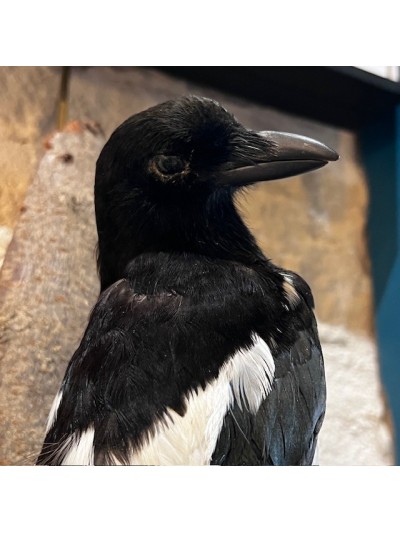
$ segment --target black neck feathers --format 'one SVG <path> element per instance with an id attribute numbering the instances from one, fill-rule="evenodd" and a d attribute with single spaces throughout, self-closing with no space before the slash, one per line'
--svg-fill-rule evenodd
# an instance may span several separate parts
<path id="1" fill-rule="evenodd" d="M 186 191 L 170 189 L 153 191 L 144 189 L 125 190 L 122 183 L 105 193 L 100 186 L 96 186 L 95 206 L 99 240 L 98 251 L 98 265 L 101 282 L 101 290 L 123 277 L 129 263 L 141 254 L 150 252 L 185 253 L 196 254 L 212 258 L 236 261 L 248 265 L 266 260 L 237 211 L 233 199 L 233 191 L 229 189 Z"/>

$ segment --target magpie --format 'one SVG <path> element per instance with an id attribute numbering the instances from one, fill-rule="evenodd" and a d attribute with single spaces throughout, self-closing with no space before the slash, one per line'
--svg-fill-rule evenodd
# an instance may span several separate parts
<path id="1" fill-rule="evenodd" d="M 298 274 L 274 265 L 263 253 L 237 211 L 234 200 L 239 190 L 258 182 L 279 179 L 314 170 L 338 158 L 336 152 L 311 138 L 279 132 L 248 130 L 214 99 L 187 95 L 155 106 L 128 118 L 114 131 L 97 159 L 95 181 L 95 208 L 98 237 L 98 265 L 101 287 L 100 296 L 91 313 L 81 343 L 71 359 L 49 414 L 44 443 L 36 465 L 308 465 L 315 464 L 317 438 L 325 414 L 326 390 L 323 359 L 313 309 L 313 297 L 308 285 Z"/>

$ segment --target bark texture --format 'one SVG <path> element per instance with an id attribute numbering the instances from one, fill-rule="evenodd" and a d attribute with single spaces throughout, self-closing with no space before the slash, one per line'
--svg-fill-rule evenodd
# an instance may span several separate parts
<path id="1" fill-rule="evenodd" d="M 95 258 L 96 235 L 94 222 L 93 191 L 95 161 L 104 141 L 103 136 L 91 127 L 95 134 L 83 127 L 80 133 L 56 133 L 51 142 L 52 148 L 47 151 L 27 195 L 22 214 L 4 263 L 0 284 L 0 358 L 0 464 L 33 464 L 41 444 L 49 407 L 64 374 L 67 363 L 79 343 L 90 310 L 98 294 L 98 285 Z"/>

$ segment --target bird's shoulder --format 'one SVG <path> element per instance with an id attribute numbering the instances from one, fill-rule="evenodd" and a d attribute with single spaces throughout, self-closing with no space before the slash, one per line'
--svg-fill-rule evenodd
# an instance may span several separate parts
<path id="1" fill-rule="evenodd" d="M 197 345 L 207 351 L 214 341 L 220 346 L 222 337 L 231 348 L 222 351 L 226 354 L 249 344 L 252 333 L 258 334 L 271 348 L 273 354 L 278 356 L 283 348 L 289 348 L 299 342 L 299 333 L 306 330 L 308 336 L 318 342 L 318 336 L 313 312 L 314 302 L 310 287 L 301 276 L 292 271 L 279 268 L 269 263 L 251 266 L 232 261 L 210 259 L 199 255 L 158 253 L 142 255 L 128 265 L 125 278 L 117 281 L 102 293 L 92 311 L 83 340 L 83 349 L 108 337 L 129 336 L 151 344 L 155 334 L 160 343 L 164 334 L 171 346 L 179 337 L 183 343 L 193 335 L 197 338 Z M 217 367 L 223 361 L 217 357 Z"/>

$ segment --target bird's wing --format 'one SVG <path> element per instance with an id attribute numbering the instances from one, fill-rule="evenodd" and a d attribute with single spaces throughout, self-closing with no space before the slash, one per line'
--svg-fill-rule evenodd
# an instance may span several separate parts
<path id="1" fill-rule="evenodd" d="M 315 458 L 317 439 L 325 414 L 326 393 L 323 357 L 318 337 L 316 322 L 312 311 L 313 301 L 308 287 L 300 277 L 292 275 L 296 291 L 300 298 L 292 314 L 292 327 L 294 331 L 294 341 L 284 347 L 278 343 L 273 351 L 275 366 L 272 390 L 260 405 L 257 413 L 251 413 L 234 401 L 225 417 L 220 436 L 212 457 L 212 464 L 223 465 L 312 465 Z"/>

